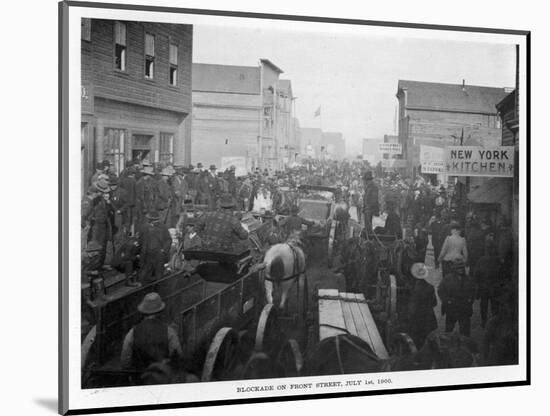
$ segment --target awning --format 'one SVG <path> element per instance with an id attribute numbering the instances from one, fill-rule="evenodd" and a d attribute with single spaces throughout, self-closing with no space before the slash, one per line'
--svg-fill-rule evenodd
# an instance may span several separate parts
<path id="1" fill-rule="evenodd" d="M 513 178 L 491 178 L 476 188 L 470 191 L 467 196 L 468 200 L 473 203 L 490 203 L 499 204 L 506 203 L 512 199 L 512 190 Z"/>

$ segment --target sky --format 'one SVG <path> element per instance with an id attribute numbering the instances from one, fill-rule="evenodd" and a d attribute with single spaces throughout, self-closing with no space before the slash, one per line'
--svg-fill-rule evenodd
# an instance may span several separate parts
<path id="1" fill-rule="evenodd" d="M 293 92 L 296 99 L 296 115 L 302 127 L 320 127 L 325 131 L 342 132 L 346 140 L 346 152 L 352 156 L 361 152 L 363 138 L 381 139 L 386 134 L 394 134 L 397 101 L 396 96 L 398 79 L 461 84 L 464 79 L 466 84 L 495 87 L 513 87 L 515 83 L 515 49 L 514 45 L 373 36 L 364 34 L 338 34 L 300 31 L 298 22 L 296 29 L 229 27 L 194 25 L 193 62 L 231 65 L 258 66 L 260 58 L 267 58 L 284 71 L 280 78 L 291 80 Z M 314 111 L 321 106 L 321 117 L 314 117 Z"/>

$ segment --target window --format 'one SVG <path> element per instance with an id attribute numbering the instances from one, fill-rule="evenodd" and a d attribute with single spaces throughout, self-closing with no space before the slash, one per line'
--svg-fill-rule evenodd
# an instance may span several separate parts
<path id="1" fill-rule="evenodd" d="M 89 18 L 82 18 L 81 21 L 81 39 L 86 41 L 90 41 L 91 39 L 91 19 Z"/>
<path id="2" fill-rule="evenodd" d="M 153 35 L 145 33 L 145 78 L 150 79 L 154 79 L 154 71 L 155 49 L 155 38 Z"/>
<path id="3" fill-rule="evenodd" d="M 177 80 L 178 58 L 178 46 L 173 44 L 170 44 L 169 49 L 169 62 L 170 66 L 169 73 L 169 79 L 170 85 L 175 86 L 177 86 Z"/>
<path id="4" fill-rule="evenodd" d="M 126 24 L 117 21 L 115 24 L 115 69 L 122 71 L 126 71 Z"/>
<path id="5" fill-rule="evenodd" d="M 174 134 L 170 133 L 160 133 L 160 143 L 159 148 L 160 158 L 159 162 L 173 163 L 174 145 Z"/>
<path id="6" fill-rule="evenodd" d="M 105 128 L 104 133 L 104 159 L 109 160 L 114 168 L 117 174 L 120 174 L 124 168 L 124 147 L 126 133 L 124 129 L 109 128 Z"/>

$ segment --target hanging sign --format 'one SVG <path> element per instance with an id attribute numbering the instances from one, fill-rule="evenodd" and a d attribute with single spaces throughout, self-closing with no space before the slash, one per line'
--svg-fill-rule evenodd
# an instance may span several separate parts
<path id="1" fill-rule="evenodd" d="M 446 174 L 453 176 L 473 176 L 496 177 L 513 177 L 514 173 L 514 146 L 495 146 L 491 147 L 469 146 L 450 146 L 445 149 L 445 154 Z"/>

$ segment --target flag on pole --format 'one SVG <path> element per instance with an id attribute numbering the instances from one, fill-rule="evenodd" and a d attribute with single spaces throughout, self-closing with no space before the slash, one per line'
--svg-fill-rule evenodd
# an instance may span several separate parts
<path id="1" fill-rule="evenodd" d="M 316 110 L 314 114 L 314 118 L 320 116 L 321 112 L 321 107 L 319 106 L 317 110 Z"/>

